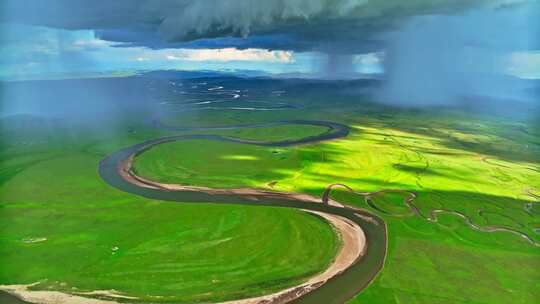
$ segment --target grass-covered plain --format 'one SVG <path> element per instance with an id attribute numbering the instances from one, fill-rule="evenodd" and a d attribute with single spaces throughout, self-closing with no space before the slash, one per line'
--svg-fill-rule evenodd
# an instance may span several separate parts
<path id="1" fill-rule="evenodd" d="M 137 174 L 159 182 L 170 183 L 179 183 L 189 185 L 202 185 L 216 188 L 263 187 L 273 187 L 286 179 L 294 178 L 310 160 L 296 149 L 286 148 L 252 146 L 232 143 L 204 140 L 185 140 L 156 146 L 137 157 L 135 163 L 134 170 Z"/>
<path id="2" fill-rule="evenodd" d="M 432 209 L 447 209 L 467 215 L 475 225 L 507 227 L 528 235 L 536 242 L 540 242 L 538 214 L 534 211 L 540 203 L 526 191 L 540 189 L 540 135 L 533 124 L 508 118 L 495 118 L 452 111 L 398 111 L 371 106 L 355 107 L 350 104 L 340 109 L 331 109 L 320 115 L 314 109 L 325 106 L 323 102 L 313 104 L 313 111 L 301 110 L 303 117 L 340 121 L 353 126 L 351 134 L 345 139 L 313 145 L 306 145 L 279 149 L 288 156 L 277 160 L 272 148 L 228 143 L 191 143 L 181 142 L 164 144 L 138 156 L 135 165 L 141 175 L 163 181 L 214 187 L 255 187 L 320 195 L 329 183 L 344 183 L 359 191 L 377 191 L 381 189 L 403 189 L 417 193 L 415 204 L 427 218 Z M 540 249 L 518 236 L 505 232 L 485 233 L 470 228 L 463 219 L 449 214 L 440 214 L 435 224 L 413 214 L 398 193 L 375 197 L 373 202 L 382 212 L 372 209 L 387 221 L 389 229 L 389 258 L 381 276 L 353 302 L 384 303 L 459 303 L 531 303 L 540 297 L 540 272 Z M 342 198 L 342 202 L 369 209 L 363 198 L 336 194 L 336 198 Z M 220 149 L 190 156 L 200 146 L 214 145 Z M 271 128 L 252 132 L 274 134 Z M 192 176 L 184 175 L 186 171 L 192 172 Z"/>
<path id="3" fill-rule="evenodd" d="M 0 172 L 0 284 L 26 284 L 40 282 L 34 289 L 57 290 L 71 293 L 113 289 L 123 294 L 139 298 L 143 302 L 161 302 L 186 303 L 228 300 L 265 294 L 292 286 L 325 269 L 333 259 L 339 247 L 339 240 L 330 225 L 318 217 L 301 211 L 277 208 L 225 205 L 168 203 L 148 200 L 118 191 L 105 184 L 97 173 L 98 162 L 107 154 L 127 145 L 142 141 L 149 136 L 156 135 L 153 130 L 132 132 L 127 126 L 117 130 L 120 135 L 89 131 L 81 128 L 77 123 L 26 116 L 14 116 L 3 120 L 2 168 Z"/>
<path id="4" fill-rule="evenodd" d="M 23 122 L 18 129 L 32 129 L 27 133 L 5 132 L 3 136 L 0 194 L 0 284 L 11 284 L 47 280 L 37 287 L 69 290 L 72 286 L 87 290 L 113 288 L 134 296 L 167 295 L 183 300 L 235 298 L 241 284 L 252 294 L 274 290 L 324 268 L 335 253 L 337 242 L 329 226 L 318 219 L 296 211 L 257 207 L 172 204 L 146 200 L 108 188 L 97 174 L 97 164 L 102 157 L 120 148 L 151 138 L 180 133 L 149 128 L 143 122 L 145 116 L 141 114 L 128 121 L 118 121 L 110 127 L 114 132 L 75 132 L 73 128 L 47 123 L 49 128 L 57 128 L 34 138 L 28 138 L 38 127 Z M 299 103 L 306 108 L 264 112 L 234 111 L 202 111 L 191 114 L 171 112 L 162 119 L 169 125 L 220 125 L 275 121 L 287 119 L 321 119 L 349 124 L 353 129 L 347 138 L 328 142 L 284 148 L 274 148 L 198 140 L 169 143 L 155 147 L 137 157 L 134 167 L 140 175 L 162 181 L 214 187 L 256 187 L 318 195 L 330 183 L 344 183 L 359 191 L 376 191 L 387 188 L 417 192 L 416 205 L 426 217 L 431 209 L 447 209 L 463 213 L 479 226 L 498 225 L 518 230 L 540 243 L 540 202 L 526 191 L 540 194 L 540 130 L 537 119 L 515 119 L 437 109 L 401 110 L 374 105 L 357 98 L 328 95 L 303 88 L 280 97 L 280 101 Z M 505 232 L 486 233 L 473 230 L 456 216 L 441 214 L 436 224 L 414 215 L 396 194 L 373 198 L 373 202 L 382 212 L 370 209 L 384 218 L 388 226 L 389 250 L 385 267 L 377 279 L 350 303 L 535 303 L 540 297 L 540 250 L 519 237 Z M 319 128 L 276 127 L 222 131 L 196 131 L 259 140 L 273 140 L 317 134 Z M 333 196 L 345 203 L 369 209 L 361 197 L 336 191 Z M 245 257 L 231 251 L 219 258 L 215 257 L 228 242 Z M 269 229 L 276 229 L 285 226 L 279 233 L 266 234 Z M 218 265 L 243 269 L 236 272 Z M 260 244 L 257 238 L 269 238 Z M 253 279 L 248 274 L 262 274 Z M 154 268 L 158 260 L 162 267 Z M 31 243 L 42 238 L 47 241 Z"/>

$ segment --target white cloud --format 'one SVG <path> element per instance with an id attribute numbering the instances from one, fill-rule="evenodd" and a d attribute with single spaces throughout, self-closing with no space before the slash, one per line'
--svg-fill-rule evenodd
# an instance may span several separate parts
<path id="1" fill-rule="evenodd" d="M 368 53 L 366 54 L 356 55 L 353 62 L 361 65 L 378 65 L 382 64 L 382 59 L 384 55 L 383 53 Z"/>
<path id="2" fill-rule="evenodd" d="M 356 72 L 364 74 L 379 74 L 384 72 L 383 61 L 384 61 L 385 53 L 383 52 L 375 52 L 369 53 L 356 55 L 352 57 L 352 62 L 355 66 Z"/>
<path id="3" fill-rule="evenodd" d="M 273 62 L 287 63 L 294 62 L 293 52 L 277 50 L 272 51 L 264 49 L 247 49 L 241 50 L 233 48 L 225 48 L 221 49 L 189 49 L 167 50 L 166 60 L 204 61 L 212 61 L 227 62 L 232 61 Z"/>
<path id="4" fill-rule="evenodd" d="M 183 58 L 178 56 L 171 55 L 167 55 L 166 58 L 168 60 L 183 60 Z"/>
<path id="5" fill-rule="evenodd" d="M 521 78 L 530 79 L 540 79 L 540 51 L 529 51 L 527 52 L 514 52 L 509 55 L 507 62 L 507 73 Z"/>
<path id="6" fill-rule="evenodd" d="M 72 47 L 74 48 L 83 49 L 87 49 L 107 47 L 112 46 L 120 44 L 119 43 L 102 40 L 100 39 L 93 38 L 89 39 L 83 39 L 77 40 L 72 43 Z"/>

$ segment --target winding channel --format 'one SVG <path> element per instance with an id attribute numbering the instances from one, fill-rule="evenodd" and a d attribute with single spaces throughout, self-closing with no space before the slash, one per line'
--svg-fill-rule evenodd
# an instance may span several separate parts
<path id="1" fill-rule="evenodd" d="M 413 215 L 415 215 L 431 223 L 437 223 L 439 214 L 447 214 L 455 216 L 462 219 L 465 224 L 472 229 L 477 231 L 486 233 L 503 232 L 513 234 L 523 239 L 533 246 L 540 247 L 540 243 L 536 241 L 527 234 L 518 230 L 503 226 L 497 225 L 480 226 L 474 223 L 471 218 L 463 213 L 454 210 L 444 209 L 431 209 L 428 215 L 424 215 L 415 204 L 414 201 L 417 197 L 416 193 L 410 191 L 402 190 L 385 189 L 374 192 L 359 192 L 344 184 L 335 183 L 328 186 L 325 190 L 322 196 L 323 203 L 328 203 L 332 200 L 331 195 L 331 191 L 336 188 L 342 188 L 351 193 L 363 197 L 366 204 L 379 212 L 390 216 L 399 217 L 407 217 Z M 412 212 L 408 214 L 395 214 L 382 209 L 373 201 L 373 197 L 387 193 L 399 193 L 405 195 L 403 202 L 409 209 Z M 528 194 L 534 198 L 539 199 L 540 197 L 528 190 Z M 483 210 L 479 210 L 479 215 L 482 216 Z"/>
<path id="2" fill-rule="evenodd" d="M 134 157 L 157 145 L 170 142 L 193 139 L 200 139 L 231 142 L 241 144 L 282 147 L 313 143 L 345 137 L 349 132 L 349 127 L 338 123 L 321 121 L 296 120 L 222 127 L 166 127 L 157 118 L 150 121 L 154 127 L 180 131 L 204 131 L 231 129 L 256 128 L 283 125 L 309 125 L 326 127 L 327 131 L 320 134 L 299 139 L 276 141 L 255 141 L 220 135 L 202 134 L 194 134 L 170 136 L 153 139 L 119 150 L 102 160 L 99 165 L 99 174 L 108 184 L 122 191 L 152 199 L 188 204 L 187 202 L 199 203 L 232 204 L 294 208 L 322 215 L 337 216 L 359 227 L 363 231 L 367 244 L 362 255 L 346 269 L 321 283 L 301 289 L 293 289 L 266 303 L 317 303 L 340 304 L 352 298 L 364 289 L 376 276 L 383 267 L 387 248 L 386 226 L 383 220 L 374 214 L 364 210 L 321 203 L 321 199 L 315 199 L 309 196 L 290 193 L 265 191 L 252 189 L 247 193 L 239 191 L 229 191 L 222 189 L 211 189 L 199 187 L 186 187 L 166 188 L 149 182 L 134 175 L 130 169 Z"/>
<path id="3" fill-rule="evenodd" d="M 330 196 L 334 188 L 343 188 L 352 193 L 362 196 L 369 207 L 383 214 L 401 217 L 415 215 L 433 223 L 438 222 L 438 215 L 444 213 L 462 218 L 465 224 L 475 230 L 482 232 L 506 232 L 514 234 L 524 239 L 534 246 L 540 247 L 540 244 L 536 242 L 525 233 L 502 226 L 478 226 L 466 215 L 457 211 L 442 209 L 432 209 L 426 217 L 415 204 L 416 194 L 410 191 L 385 189 L 375 192 L 359 192 L 344 184 L 332 184 L 327 187 L 320 198 L 302 194 L 270 191 L 246 188 L 240 189 L 215 189 L 203 187 L 160 184 L 135 175 L 132 169 L 133 158 L 157 145 L 171 142 L 194 139 L 221 141 L 260 146 L 284 147 L 314 143 L 346 137 L 350 130 L 348 126 L 334 122 L 307 120 L 292 120 L 264 123 L 236 125 L 216 127 L 174 127 L 163 124 L 159 118 L 153 118 L 149 122 L 153 127 L 173 131 L 213 131 L 249 128 L 264 128 L 283 125 L 306 125 L 324 127 L 328 130 L 317 135 L 296 139 L 276 141 L 261 141 L 244 139 L 222 135 L 204 134 L 187 134 L 163 137 L 149 140 L 120 150 L 106 157 L 99 163 L 99 173 L 103 180 L 113 187 L 123 191 L 150 199 L 186 204 L 206 203 L 221 204 L 233 204 L 293 208 L 315 214 L 330 222 L 336 228 L 336 223 L 331 221 L 331 217 L 344 219 L 343 223 L 359 227 L 363 233 L 367 244 L 360 255 L 345 269 L 321 282 L 291 288 L 271 299 L 249 301 L 250 299 L 227 302 L 228 303 L 262 303 L 266 304 L 289 303 L 314 304 L 320 303 L 333 304 L 344 303 L 354 297 L 371 283 L 383 267 L 387 252 L 387 229 L 383 219 L 366 210 L 341 205 Z M 409 214 L 393 214 L 377 206 L 372 197 L 387 193 L 400 193 L 405 195 L 403 202 L 410 210 Z M 536 194 L 529 191 L 530 197 L 539 198 Z"/>

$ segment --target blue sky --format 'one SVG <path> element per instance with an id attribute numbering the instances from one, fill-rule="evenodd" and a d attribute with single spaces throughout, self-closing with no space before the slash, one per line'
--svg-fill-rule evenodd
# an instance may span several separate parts
<path id="1" fill-rule="evenodd" d="M 77 30 L 73 31 L 36 26 L 16 25 L 3 25 L 2 42 L 0 49 L 0 78 L 6 79 L 45 78 L 49 76 L 75 75 L 89 73 L 130 72 L 171 69 L 176 70 L 252 70 L 275 74 L 290 73 L 317 74 L 320 68 L 320 62 L 325 60 L 325 55 L 319 52 L 299 52 L 283 50 L 271 50 L 258 48 L 238 49 L 231 47 L 214 49 L 196 48 L 176 48 L 153 49 L 141 46 L 131 46 L 125 43 L 102 40 L 97 37 L 93 30 Z M 507 74 L 529 79 L 540 79 L 540 51 L 508 52 L 499 57 L 500 70 Z M 382 55 L 375 53 L 358 54 L 353 61 L 355 71 L 368 74 L 383 72 Z"/>
<path id="2" fill-rule="evenodd" d="M 254 49 L 238 50 L 233 48 L 215 49 L 162 49 L 156 50 L 145 47 L 129 47 L 117 42 L 111 42 L 99 39 L 92 30 L 83 30 L 71 31 L 44 27 L 13 25 L 3 26 L 3 42 L 0 48 L 0 76 L 5 79 L 53 74 L 72 73 L 153 70 L 167 69 L 188 70 L 219 70 L 226 69 L 231 70 L 238 69 L 257 70 L 273 73 L 308 72 L 312 67 L 312 62 L 317 55 L 312 53 L 296 53 L 288 51 L 270 51 L 262 49 Z"/>
<path id="3" fill-rule="evenodd" d="M 251 70 L 274 74 L 300 73 L 305 74 L 318 73 L 318 62 L 324 60 L 325 55 L 318 52 L 297 52 L 285 50 L 272 50 L 257 48 L 238 49 L 234 47 L 214 48 L 172 48 L 154 49 L 142 46 L 131 46 L 127 43 L 106 41 L 98 38 L 93 30 L 67 30 L 36 26 L 18 25 L 3 25 L 2 38 L 3 42 L 0 48 L 0 78 L 7 79 L 44 78 L 51 76 L 71 76 L 88 73 L 131 72 L 154 70 Z M 375 54 L 366 54 L 357 57 L 355 61 L 357 71 L 363 73 L 378 73 L 382 71 L 381 62 Z"/>
<path id="4" fill-rule="evenodd" d="M 357 73 L 383 73 L 388 63 L 401 68 L 405 75 L 416 72 L 429 78 L 434 74 L 503 74 L 529 79 L 540 79 L 539 0 L 471 0 L 469 10 L 463 10 L 460 1 L 442 0 L 436 2 L 425 0 L 411 0 L 398 5 L 391 1 L 337 0 L 245 1 L 230 0 L 226 3 L 214 0 L 140 0 L 136 2 L 126 0 L 82 2 L 67 0 L 26 2 L 7 0 L 0 4 L 0 79 L 44 78 L 55 76 L 77 77 L 89 73 L 131 72 L 168 69 L 181 70 L 253 70 L 275 74 L 300 74 L 325 77 L 342 76 L 347 77 Z"/>

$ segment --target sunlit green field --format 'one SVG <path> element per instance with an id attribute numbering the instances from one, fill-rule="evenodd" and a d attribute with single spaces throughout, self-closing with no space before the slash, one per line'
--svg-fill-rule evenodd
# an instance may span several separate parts
<path id="1" fill-rule="evenodd" d="M 339 248 L 339 240 L 328 223 L 297 210 L 229 205 L 185 204 L 151 201 L 113 189 L 100 180 L 97 170 L 99 160 L 118 149 L 156 137 L 183 133 L 150 128 L 144 121 L 146 113 L 138 113 L 98 130 L 89 130 L 75 122 L 12 116 L 18 123 L 3 119 L 2 138 L 0 185 L 0 284 L 41 283 L 33 288 L 71 292 L 114 289 L 123 294 L 149 301 L 170 301 L 174 302 L 219 301 L 263 294 L 297 284 L 328 266 Z M 415 204 L 426 218 L 432 209 L 447 209 L 465 214 L 478 226 L 504 226 L 526 234 L 535 242 L 540 242 L 540 202 L 526 191 L 540 194 L 540 132 L 531 122 L 475 115 L 457 111 L 427 109 L 414 111 L 400 110 L 370 104 L 362 100 L 327 100 L 314 97 L 311 107 L 262 113 L 235 111 L 200 111 L 197 116 L 171 113 L 163 119 L 168 125 L 197 125 L 197 119 L 207 126 L 298 119 L 316 119 L 340 122 L 353 127 L 347 138 L 327 142 L 283 148 L 265 147 L 204 140 L 181 141 L 159 145 L 138 156 L 135 161 L 135 171 L 142 176 L 162 182 L 226 188 L 249 187 L 320 195 L 329 183 L 344 183 L 359 191 L 377 191 L 383 189 L 400 189 L 416 192 Z M 533 303 L 540 299 L 540 249 L 519 236 L 505 232 L 486 233 L 471 229 L 462 218 L 442 213 L 435 223 L 412 213 L 398 194 L 375 197 L 373 203 L 377 209 L 368 206 L 361 196 L 335 191 L 334 198 L 346 204 L 367 209 L 383 217 L 388 226 L 389 251 L 385 266 L 375 281 L 350 303 Z M 316 127 L 281 126 L 255 129 L 183 132 L 217 134 L 256 140 L 277 140 L 303 137 L 326 131 Z"/>
<path id="2" fill-rule="evenodd" d="M 509 121 L 496 121 L 486 117 L 472 117 L 461 113 L 449 112 L 446 117 L 431 116 L 429 112 L 382 115 L 352 114 L 346 111 L 335 114 L 334 120 L 348 122 L 354 129 L 346 139 L 319 144 L 277 149 L 239 144 L 203 141 L 183 141 L 160 145 L 137 157 L 135 167 L 138 174 L 161 182 L 217 187 L 253 187 L 319 195 L 329 183 L 344 183 L 359 191 L 375 191 L 383 189 L 401 189 L 417 192 L 415 204 L 426 217 L 433 208 L 457 211 L 471 218 L 474 224 L 483 227 L 496 226 L 507 227 L 528 235 L 535 242 L 540 242 L 539 204 L 527 192 L 540 190 L 540 138 L 526 131 L 527 125 Z M 519 236 L 506 232 L 487 233 L 474 230 L 459 217 L 441 213 L 436 224 L 414 215 L 399 194 L 385 195 L 374 199 L 379 211 L 369 207 L 362 197 L 336 192 L 335 198 L 346 204 L 369 209 L 384 217 L 389 227 L 389 259 L 379 279 L 353 302 L 384 303 L 472 303 L 531 303 L 540 297 L 540 249 Z M 276 134 L 272 127 L 264 130 L 252 130 L 265 134 Z"/>

